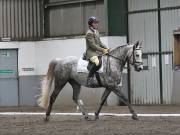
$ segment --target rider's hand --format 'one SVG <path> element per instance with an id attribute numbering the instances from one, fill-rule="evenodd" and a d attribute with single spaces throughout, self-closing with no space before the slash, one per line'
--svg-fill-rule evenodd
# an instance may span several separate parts
<path id="1" fill-rule="evenodd" d="M 107 54 L 109 51 L 109 49 L 103 49 L 103 54 Z"/>

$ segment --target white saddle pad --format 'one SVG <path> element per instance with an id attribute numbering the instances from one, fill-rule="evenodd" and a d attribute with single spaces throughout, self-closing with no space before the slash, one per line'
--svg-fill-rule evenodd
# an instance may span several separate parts
<path id="1" fill-rule="evenodd" d="M 78 61 L 77 68 L 77 72 L 89 73 L 88 68 L 87 70 L 88 62 L 88 61 L 82 59 L 82 57 L 80 57 Z M 103 63 L 101 67 L 97 72 L 102 73 L 103 71 Z"/>

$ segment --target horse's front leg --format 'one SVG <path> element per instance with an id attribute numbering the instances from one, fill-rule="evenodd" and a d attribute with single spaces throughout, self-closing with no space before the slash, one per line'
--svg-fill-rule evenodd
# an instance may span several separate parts
<path id="1" fill-rule="evenodd" d="M 101 98 L 101 100 L 99 104 L 95 113 L 95 120 L 99 119 L 99 114 L 102 108 L 102 107 L 104 104 L 107 98 L 111 92 L 111 90 L 107 88 L 106 88 Z"/>
<path id="2" fill-rule="evenodd" d="M 117 95 L 118 95 L 121 101 L 128 106 L 129 110 L 132 115 L 132 119 L 134 120 L 138 120 L 138 117 L 131 105 L 128 100 L 125 96 L 121 91 L 119 87 L 117 87 L 112 91 Z"/>

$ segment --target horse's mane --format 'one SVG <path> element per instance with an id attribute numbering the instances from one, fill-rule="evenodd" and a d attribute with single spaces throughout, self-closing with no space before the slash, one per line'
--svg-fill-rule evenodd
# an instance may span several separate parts
<path id="1" fill-rule="evenodd" d="M 123 44 L 125 45 L 120 45 L 115 48 L 109 52 L 112 53 L 116 50 L 120 48 L 127 47 L 125 46 L 130 46 L 130 44 Z"/>

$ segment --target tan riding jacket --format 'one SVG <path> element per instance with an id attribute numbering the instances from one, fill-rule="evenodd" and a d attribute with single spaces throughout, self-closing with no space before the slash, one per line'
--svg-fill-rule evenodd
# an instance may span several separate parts
<path id="1" fill-rule="evenodd" d="M 107 48 L 100 40 L 99 32 L 98 31 L 91 28 L 88 30 L 87 31 L 85 39 L 86 37 L 86 55 L 89 60 L 92 56 L 98 56 L 102 54 L 103 50 L 104 49 L 102 48 L 107 49 Z"/>

